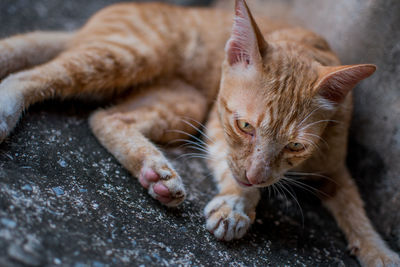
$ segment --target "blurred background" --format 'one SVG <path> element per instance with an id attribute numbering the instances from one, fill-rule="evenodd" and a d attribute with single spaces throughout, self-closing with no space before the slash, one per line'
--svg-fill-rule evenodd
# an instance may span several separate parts
<path id="1" fill-rule="evenodd" d="M 2 25 L 0 33 L 3 37 L 18 32 L 23 32 L 35 30 L 60 30 L 58 29 L 72 30 L 76 29 L 84 24 L 89 17 L 101 8 L 111 4 L 125 1 L 111 0 L 85 0 L 87 1 L 71 0 L 66 1 L 60 0 L 2 0 L 0 3 L 0 25 Z M 208 6 L 213 0 L 161 0 L 160 2 L 164 2 L 188 6 L 192 5 L 203 6 Z M 143 0 L 135 2 L 152 2 Z"/>

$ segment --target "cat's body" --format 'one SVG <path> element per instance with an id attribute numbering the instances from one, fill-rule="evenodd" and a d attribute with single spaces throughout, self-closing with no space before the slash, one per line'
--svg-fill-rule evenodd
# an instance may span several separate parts
<path id="1" fill-rule="evenodd" d="M 191 9 L 159 4 L 122 4 L 109 7 L 99 12 L 77 33 L 36 33 L 9 38 L 0 42 L 0 115 L 0 142 L 8 135 L 17 122 L 23 109 L 34 103 L 52 97 L 79 97 L 117 101 L 113 107 L 94 112 L 90 119 L 92 130 L 101 143 L 135 176 L 154 198 L 169 206 L 179 205 L 186 195 L 180 177 L 162 154 L 151 142 L 164 143 L 186 138 L 197 131 L 192 123 L 205 121 L 208 115 L 207 130 L 208 136 L 199 149 L 208 150 L 210 167 L 221 191 L 206 207 L 207 227 L 219 239 L 229 240 L 242 237 L 255 217 L 255 208 L 259 199 L 258 187 L 265 187 L 284 178 L 285 173 L 311 173 L 311 177 L 323 179 L 324 185 L 321 189 L 321 197 L 345 233 L 351 249 L 364 265 L 395 266 L 400 263 L 398 256 L 387 248 L 366 217 L 357 189 L 345 166 L 347 134 L 352 108 L 350 91 L 356 83 L 372 74 L 376 68 L 372 65 L 339 66 L 339 61 L 322 38 L 306 30 L 272 22 L 262 18 L 257 18 L 258 28 L 243 1 L 237 1 L 234 27 L 231 34 L 232 14 L 212 9 Z"/>

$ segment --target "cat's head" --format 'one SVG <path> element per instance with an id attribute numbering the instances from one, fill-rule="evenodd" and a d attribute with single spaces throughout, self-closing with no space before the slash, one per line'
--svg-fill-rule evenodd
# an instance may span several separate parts
<path id="1" fill-rule="evenodd" d="M 268 42 L 264 39 L 251 14 L 244 0 L 236 0 L 234 25 L 231 36 L 226 45 L 226 55 L 222 72 L 221 86 L 217 101 L 221 123 L 224 129 L 225 137 L 229 146 L 228 159 L 231 170 L 237 181 L 242 185 L 263 187 L 275 183 L 289 170 L 299 165 L 313 154 L 321 140 L 321 136 L 328 122 L 344 102 L 349 91 L 361 80 L 371 75 L 377 68 L 373 65 L 356 65 L 328 67 L 322 65 L 309 56 L 309 48 L 286 41 L 274 41 Z"/>

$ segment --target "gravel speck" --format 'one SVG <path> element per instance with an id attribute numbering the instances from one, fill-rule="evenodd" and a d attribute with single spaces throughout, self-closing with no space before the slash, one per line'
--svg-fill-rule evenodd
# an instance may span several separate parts
<path id="1" fill-rule="evenodd" d="M 15 228 L 17 224 L 16 222 L 10 219 L 5 218 L 1 218 L 0 221 L 3 225 L 9 228 Z"/>
<path id="2" fill-rule="evenodd" d="M 26 184 L 20 189 L 28 191 L 32 191 L 32 186 L 28 184 Z"/>
<path id="3" fill-rule="evenodd" d="M 63 189 L 61 187 L 57 186 L 58 187 L 54 187 L 52 188 L 53 192 L 58 196 L 66 194 L 65 193 Z"/>
<path id="4" fill-rule="evenodd" d="M 62 167 L 67 167 L 68 165 L 65 161 L 65 160 L 60 159 L 58 162 L 58 164 Z"/>

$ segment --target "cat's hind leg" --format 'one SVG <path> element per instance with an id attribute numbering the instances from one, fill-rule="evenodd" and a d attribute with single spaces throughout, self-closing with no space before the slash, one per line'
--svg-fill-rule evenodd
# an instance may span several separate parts
<path id="1" fill-rule="evenodd" d="M 173 140 L 187 138 L 182 132 L 193 134 L 195 130 L 185 123 L 182 118 L 188 117 L 201 122 L 207 113 L 207 104 L 204 96 L 191 86 L 180 80 L 175 80 L 146 87 L 139 93 L 135 93 L 121 103 L 108 109 L 96 111 L 90 118 L 90 125 L 94 133 L 102 145 L 117 158 L 119 162 L 135 176 L 139 178 L 141 185 L 146 188 L 151 196 L 168 206 L 175 206 L 181 203 L 185 196 L 184 186 L 180 177 L 173 167 L 161 152 L 151 141 L 159 143 L 167 143 Z"/>
<path id="2" fill-rule="evenodd" d="M 13 128 L 14 128 L 24 108 L 29 105 L 24 99 L 24 95 L 31 94 L 36 97 L 45 95 L 39 90 L 36 92 L 29 91 L 36 86 L 41 89 L 47 89 L 49 84 L 37 82 L 30 79 L 30 77 L 35 78 L 40 73 L 48 79 L 51 75 L 51 71 L 44 70 L 40 72 L 40 68 L 33 70 L 23 71 L 18 75 L 13 73 L 50 61 L 58 55 L 68 47 L 69 42 L 73 37 L 75 33 L 61 32 L 34 32 L 13 36 L 0 41 L 0 144 Z"/>
<path id="3" fill-rule="evenodd" d="M 348 240 L 350 253 L 357 256 L 362 266 L 378 266 L 383 267 L 396 266 L 400 266 L 400 257 L 394 252 L 390 250 L 380 236 L 375 230 L 367 216 L 365 211 L 364 206 L 356 186 L 346 167 L 342 167 L 329 176 L 336 182 L 328 182 L 322 189 L 327 193 L 322 196 L 324 205 L 330 210 Z"/>
<path id="4" fill-rule="evenodd" d="M 44 63 L 52 59 L 67 48 L 70 40 L 74 37 L 74 33 L 64 32 L 33 32 L 31 33 L 17 35 L 0 40 L 0 80 L 12 73 L 37 65 Z"/>
<path id="5" fill-rule="evenodd" d="M 109 42 L 100 38 L 80 43 L 74 38 L 73 45 L 52 60 L 36 67 L 8 75 L 5 79 L 0 82 L 0 143 L 12 131 L 19 119 L 23 110 L 35 103 L 51 98 L 63 98 L 78 97 L 99 100 L 103 100 L 121 93 L 131 87 L 140 83 L 146 82 L 170 70 L 170 65 L 175 63 L 169 58 L 164 58 L 156 53 L 151 52 L 157 48 L 147 48 L 147 52 L 116 42 Z"/>

